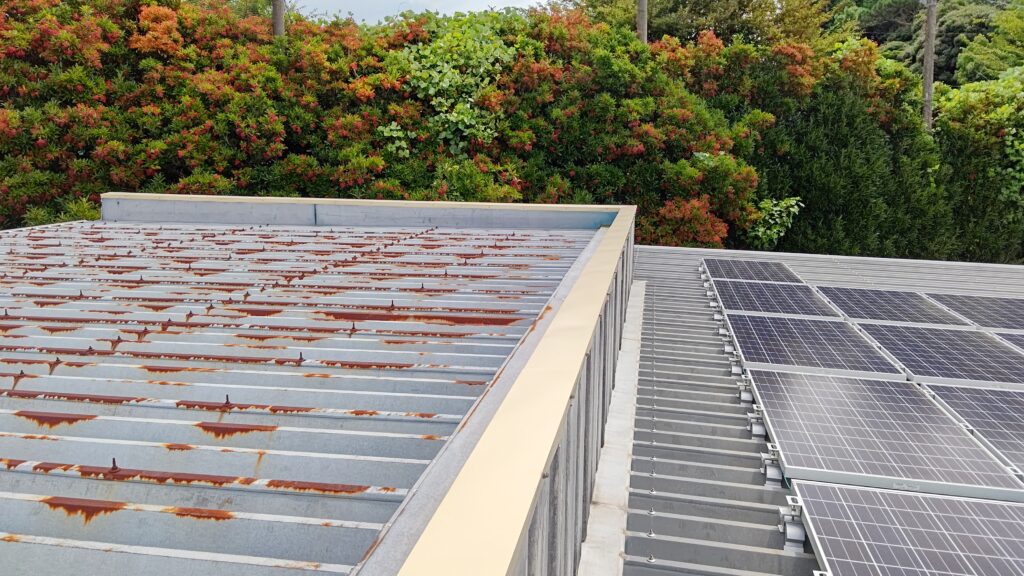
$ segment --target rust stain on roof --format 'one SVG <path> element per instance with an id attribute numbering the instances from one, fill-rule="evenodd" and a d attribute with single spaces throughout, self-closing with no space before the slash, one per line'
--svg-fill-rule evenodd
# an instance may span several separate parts
<path id="1" fill-rule="evenodd" d="M 16 411 L 14 415 L 34 422 L 40 426 L 45 426 L 49 428 L 54 428 L 61 425 L 71 425 L 83 421 L 95 419 L 96 415 L 29 411 Z"/>
<path id="2" fill-rule="evenodd" d="M 120 502 L 72 498 L 57 496 L 50 496 L 40 500 L 53 510 L 62 510 L 69 516 L 82 515 L 84 524 L 87 524 L 97 516 L 108 514 L 124 509 L 127 504 Z"/>

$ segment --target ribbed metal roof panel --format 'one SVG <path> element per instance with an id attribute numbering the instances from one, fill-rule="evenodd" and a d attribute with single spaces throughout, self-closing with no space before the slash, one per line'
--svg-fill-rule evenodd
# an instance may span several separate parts
<path id="1" fill-rule="evenodd" d="M 33 570 L 45 566 L 55 545 L 62 548 L 59 562 L 72 566 L 214 574 L 268 574 L 285 567 L 346 573 L 362 558 L 432 460 L 545 309 L 552 292 L 595 233 L 591 230 L 528 231 L 428 228 L 288 227 L 99 223 L 76 223 L 0 232 L 0 549 Z"/>

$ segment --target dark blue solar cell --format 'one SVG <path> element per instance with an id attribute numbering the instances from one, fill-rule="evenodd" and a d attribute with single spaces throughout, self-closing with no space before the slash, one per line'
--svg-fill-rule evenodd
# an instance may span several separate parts
<path id="1" fill-rule="evenodd" d="M 704 258 L 703 263 L 713 279 L 724 279 L 796 283 L 802 282 L 784 263 L 768 261 L 721 259 Z"/>
<path id="2" fill-rule="evenodd" d="M 819 545 L 819 555 L 824 565 L 822 569 L 834 576 L 888 576 L 892 575 L 943 576 L 1024 575 L 1024 504 L 962 498 L 811 482 L 795 481 L 794 488 L 801 501 L 809 531 Z"/>
<path id="3" fill-rule="evenodd" d="M 1024 355 L 999 341 L 990 335 L 977 331 L 870 324 L 862 324 L 863 329 L 915 375 L 956 379 L 1024 383 Z"/>
<path id="4" fill-rule="evenodd" d="M 1024 392 L 1010 390 L 941 385 L 929 385 L 930 389 L 977 433 L 1002 454 L 1007 460 L 1020 469 L 1024 470 Z"/>
<path id="5" fill-rule="evenodd" d="M 950 294 L 928 294 L 928 296 L 980 326 L 997 328 L 1024 329 L 1024 299 Z"/>
<path id="6" fill-rule="evenodd" d="M 943 309 L 918 293 L 897 291 L 838 287 L 819 287 L 820 291 L 835 305 L 851 318 L 923 323 L 965 325 L 965 321 Z"/>
<path id="7" fill-rule="evenodd" d="M 850 325 L 846 322 L 729 314 L 729 323 L 740 350 L 746 362 L 814 367 L 862 372 L 899 373 L 898 368 L 891 363 Z"/>
<path id="8" fill-rule="evenodd" d="M 869 481 L 877 477 L 962 485 L 1014 489 L 1024 489 L 1024 485 L 924 393 L 916 384 L 905 381 L 891 381 L 755 370 L 751 372 L 752 381 L 771 428 L 773 442 L 779 446 L 787 476 L 792 478 L 819 477 L 815 471 L 861 475 Z"/>
<path id="9" fill-rule="evenodd" d="M 827 305 L 809 286 L 802 284 L 785 284 L 758 282 L 718 280 L 713 284 L 724 309 L 731 310 L 753 311 L 818 316 L 838 316 L 837 312 Z"/>

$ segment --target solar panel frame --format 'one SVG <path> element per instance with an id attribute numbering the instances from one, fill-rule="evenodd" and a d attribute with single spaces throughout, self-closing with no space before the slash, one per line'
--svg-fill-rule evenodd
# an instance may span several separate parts
<path id="1" fill-rule="evenodd" d="M 733 259 L 713 258 L 704 258 L 702 261 L 705 269 L 712 279 L 770 282 L 789 283 L 799 284 L 803 282 L 787 265 L 781 262 L 766 260 Z"/>
<path id="2" fill-rule="evenodd" d="M 787 372 L 752 370 L 749 375 L 770 436 L 779 449 L 780 463 L 787 478 L 828 481 L 883 488 L 905 488 L 910 485 L 921 492 L 1024 501 L 1024 485 L 990 450 L 971 435 L 914 383 Z"/>
<path id="3" fill-rule="evenodd" d="M 959 294 L 928 293 L 927 296 L 949 309 L 976 324 L 983 327 L 1009 329 L 1024 329 L 1024 299 L 1020 298 L 996 297 Z"/>
<path id="4" fill-rule="evenodd" d="M 892 325 L 886 324 L 860 323 L 859 327 L 916 377 L 942 383 L 954 383 L 968 381 L 1015 383 L 1024 383 L 1024 354 L 1002 342 L 990 334 L 976 330 Z"/>
<path id="5" fill-rule="evenodd" d="M 803 520 L 823 570 L 832 576 L 933 576 L 1024 575 L 1024 504 L 803 481 L 794 481 L 793 485 L 801 506 Z"/>
<path id="6" fill-rule="evenodd" d="M 881 351 L 877 349 L 851 325 L 841 320 L 812 319 L 738 314 L 733 313 L 725 316 L 731 336 L 746 369 L 785 370 L 785 366 L 798 367 L 799 371 L 854 376 L 904 378 L 904 372 Z"/>
<path id="7" fill-rule="evenodd" d="M 749 281 L 725 280 L 719 279 L 712 282 L 716 295 L 724 310 L 786 315 L 837 317 L 841 316 L 808 285 Z"/>
<path id="8" fill-rule="evenodd" d="M 928 384 L 927 389 L 932 392 L 936 400 L 951 413 L 973 429 L 976 436 L 994 452 L 1019 471 L 1024 471 L 1024 391 L 996 388 L 939 384 Z"/>
<path id="9" fill-rule="evenodd" d="M 857 319 L 928 324 L 970 325 L 967 321 L 930 300 L 922 294 L 916 292 L 830 286 L 816 286 L 817 290 L 833 305 L 849 317 Z"/>

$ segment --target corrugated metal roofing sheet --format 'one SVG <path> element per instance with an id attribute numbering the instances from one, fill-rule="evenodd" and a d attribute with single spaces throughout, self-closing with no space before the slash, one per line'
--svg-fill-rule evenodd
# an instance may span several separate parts
<path id="1" fill-rule="evenodd" d="M 359 562 L 432 459 L 539 316 L 565 273 L 595 233 L 591 230 L 528 231 L 421 228 L 289 227 L 97 223 L 73 224 L 0 232 L 0 554 L 16 555 L 22 568 L 53 566 L 207 574 L 265 574 L 281 567 L 346 572 Z"/>

